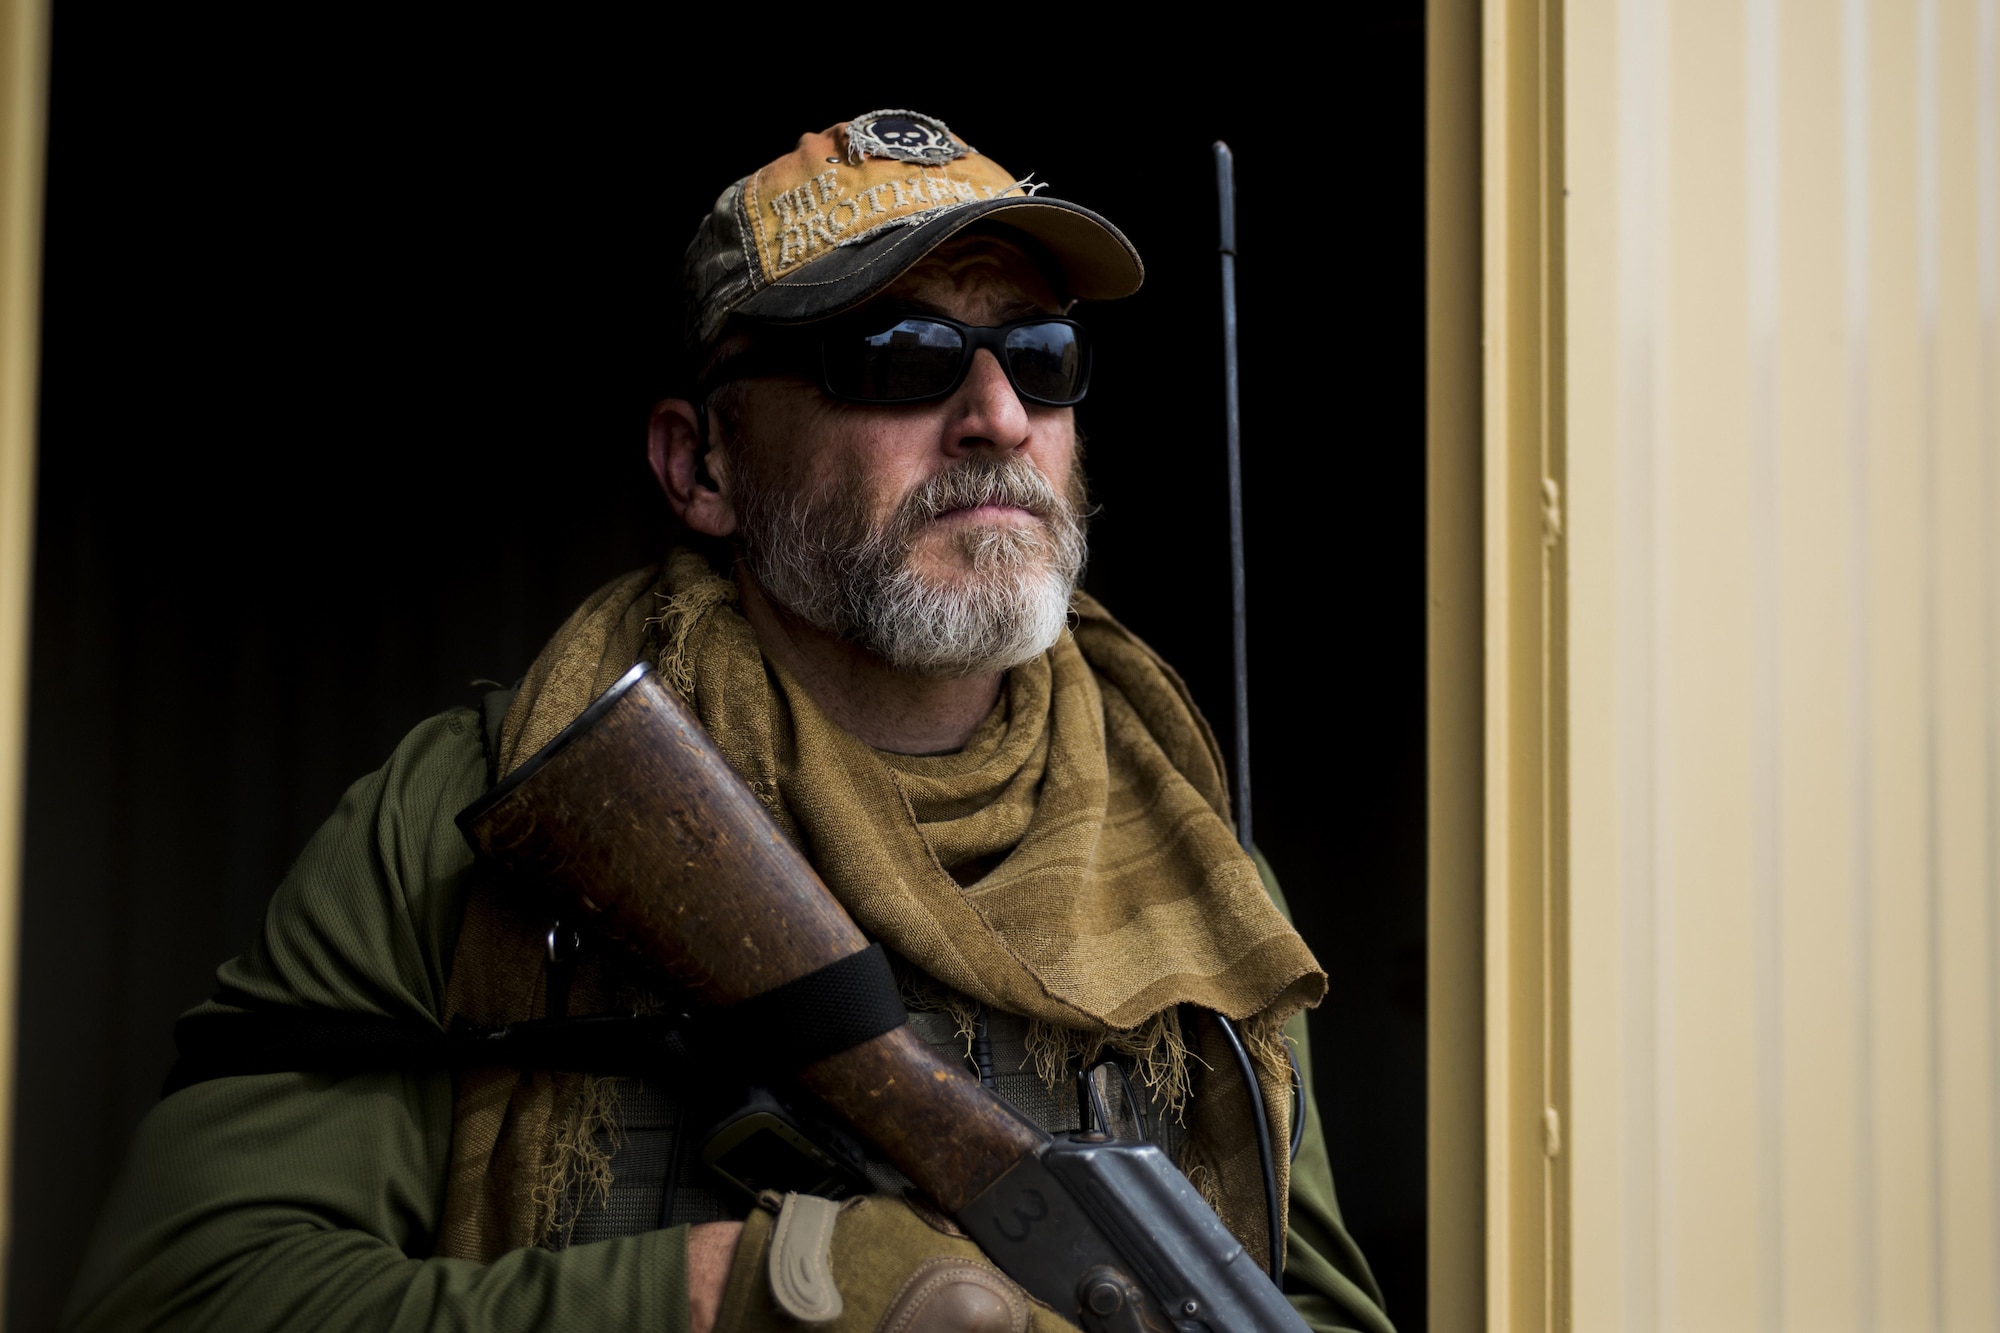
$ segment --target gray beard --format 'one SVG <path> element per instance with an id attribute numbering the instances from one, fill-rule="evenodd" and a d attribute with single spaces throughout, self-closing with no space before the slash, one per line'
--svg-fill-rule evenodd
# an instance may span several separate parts
<path id="1" fill-rule="evenodd" d="M 1018 456 L 975 456 L 933 476 L 910 494 L 879 528 L 869 518 L 866 492 L 855 477 L 844 477 L 810 492 L 770 484 L 739 456 L 736 501 L 742 558 L 760 586 L 775 602 L 814 627 L 858 644 L 899 670 L 935 677 L 958 677 L 1005 670 L 1040 655 L 1054 644 L 1068 621 L 1070 601 L 1087 555 L 1080 461 L 1072 466 L 1072 495 L 1059 495 L 1037 468 Z M 928 522 L 952 510 L 984 504 L 1015 505 L 1037 515 L 1037 525 L 969 527 L 953 537 L 965 567 L 939 582 L 928 581 L 910 566 L 910 545 Z"/>

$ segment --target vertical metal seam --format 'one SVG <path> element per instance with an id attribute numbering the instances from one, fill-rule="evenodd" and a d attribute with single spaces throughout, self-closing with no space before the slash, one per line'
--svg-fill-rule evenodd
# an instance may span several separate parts
<path id="1" fill-rule="evenodd" d="M 1564 163 L 1564 41 L 1562 0 L 1538 0 L 1537 206 L 1539 217 L 1539 284 L 1541 419 L 1539 482 L 1543 500 L 1540 576 L 1541 589 L 1542 963 L 1542 1069 L 1544 1169 L 1544 1308 L 1547 1327 L 1555 1333 L 1567 1333 L 1573 1319 L 1571 1255 L 1571 1150 L 1561 1143 L 1569 1128 L 1568 917 L 1568 794 L 1567 547 L 1561 517 L 1566 486 L 1565 237 L 1562 197 Z"/>
<path id="2" fill-rule="evenodd" d="M 1651 877 L 1649 887 L 1653 912 L 1652 1015 L 1658 1106 L 1654 1126 L 1655 1205 L 1658 1216 L 1654 1230 L 1655 1306 L 1661 1327 L 1672 1331 L 1684 1325 L 1674 1304 L 1683 1287 L 1671 1222 L 1678 1217 L 1677 1139 L 1669 1112 L 1675 1097 L 1677 1009 L 1672 984 L 1677 946 L 1675 847 L 1672 836 L 1677 770 L 1673 711 L 1675 659 L 1663 646 L 1674 641 L 1675 565 L 1667 545 L 1674 492 L 1671 465 L 1675 449 L 1670 325 L 1671 317 L 1672 245 L 1663 222 L 1649 234 L 1650 337 L 1648 525 L 1652 670 L 1649 676 L 1652 774 L 1650 824 Z M 1647 116 L 1652 126 L 1647 187 L 1655 218 L 1666 219 L 1672 192 L 1672 4 L 1649 0 Z"/>
<path id="3" fill-rule="evenodd" d="M 47 170 L 50 16 L 46 0 L 15 0 L 0 5 L 0 1255 L 19 1231 L 12 1195 L 17 1130 L 19 978 L 29 659 L 28 644 L 32 616 L 38 375 L 41 367 L 39 336 Z M 5 1304 L 7 1274 L 0 1268 L 0 1307 Z"/>
<path id="4" fill-rule="evenodd" d="M 1482 445 L 1483 439 L 1481 133 L 1483 92 L 1480 0 L 1429 0 L 1426 7 L 1427 277 L 1427 673 L 1429 820 L 1427 1034 L 1427 1283 L 1431 1318 L 1441 1326 L 1486 1326 L 1487 1175 L 1485 1141 L 1483 864 L 1484 860 L 1484 719 Z"/>
<path id="5" fill-rule="evenodd" d="M 1619 915 L 1620 919 L 1623 1141 L 1621 1168 L 1624 1199 L 1622 1262 L 1625 1269 L 1625 1327 L 1632 1333 L 1658 1333 L 1662 1317 L 1661 1238 L 1664 1169 L 1660 1127 L 1664 1086 L 1659 981 L 1662 930 L 1659 906 L 1659 747 L 1661 739 L 1658 644 L 1661 640 L 1656 519 L 1658 472 L 1656 429 L 1658 306 L 1663 264 L 1657 237 L 1660 122 L 1656 63 L 1666 59 L 1655 40 L 1663 19 L 1654 0 L 1618 0 L 1618 227 L 1619 416 L 1617 445 L 1619 630 L 1618 635 Z"/>
<path id="6" fill-rule="evenodd" d="M 1941 1333 L 1945 1326 L 1942 1022 L 1943 1018 L 1941 749 L 1939 712 L 1942 663 L 1940 615 L 1940 422 L 1937 363 L 1940 246 L 1939 75 L 1939 0 L 1917 0 L 1917 142 L 1918 282 L 1921 395 L 1920 424 L 1922 543 L 1920 586 L 1924 814 L 1925 1065 L 1927 1086 L 1927 1168 L 1931 1239 L 1932 1326 Z"/>
<path id="7" fill-rule="evenodd" d="M 1759 1320 L 1763 1329 L 1783 1328 L 1783 1165 L 1782 897 L 1781 634 L 1782 612 L 1777 376 L 1779 280 L 1779 17 L 1777 0 L 1749 0 L 1745 10 L 1745 181 L 1749 383 L 1750 493 L 1752 520 L 1752 882 L 1754 986 L 1753 1047 L 1755 1052 L 1756 1228 Z"/>
<path id="8" fill-rule="evenodd" d="M 1522 350 L 1511 335 L 1515 298 L 1512 252 L 1516 244 L 1511 160 L 1514 33 L 1510 0 L 1483 0 L 1482 174 L 1483 326 L 1483 572 L 1485 840 L 1486 1088 L 1488 1328 L 1513 1328 L 1520 1294 L 1515 1276 L 1525 1245 L 1514 1215 L 1521 1186 L 1515 1159 L 1519 1091 L 1515 1081 L 1516 977 L 1511 935 L 1515 899 L 1513 805 L 1520 795 L 1512 784 L 1512 760 L 1516 751 L 1512 638 L 1514 565 L 1509 490 L 1512 483 L 1513 362 Z"/>
<path id="9" fill-rule="evenodd" d="M 1995 1307 L 2000 1309 L 2000 664 L 1996 617 L 2000 610 L 2000 549 L 1993 532 L 2000 519 L 2000 403 L 1996 403 L 1996 312 L 2000 310 L 2000 67 L 2000 0 L 1979 0 L 1976 29 L 1976 108 L 1978 292 L 1978 346 L 1980 494 L 1980 659 L 1984 715 L 1985 873 L 1988 1072 L 1989 1203 L 1995 1250 L 1988 1260 Z"/>
<path id="10" fill-rule="evenodd" d="M 1846 456 L 1849 496 L 1846 573 L 1849 605 L 1848 670 L 1850 887 L 1852 942 L 1856 1197 L 1854 1213 L 1854 1295 L 1859 1333 L 1877 1329 L 1878 1273 L 1873 987 L 1873 755 L 1870 702 L 1872 683 L 1869 657 L 1872 613 L 1869 594 L 1871 508 L 1868 504 L 1871 220 L 1870 191 L 1869 0 L 1844 0 L 1842 11 L 1843 290 L 1846 367 Z"/>
<path id="11" fill-rule="evenodd" d="M 1537 1025 L 1540 1039 L 1537 1087 L 1544 1150 L 1540 1175 L 1542 1248 L 1541 1303 L 1544 1330 L 1554 1333 L 1557 1317 L 1555 1207 L 1555 1166 L 1545 1125 L 1554 1100 L 1552 1084 L 1554 1038 L 1552 900 L 1553 843 L 1550 739 L 1556 701 L 1551 696 L 1551 598 L 1549 535 L 1545 519 L 1537 571 L 1539 659 L 1538 679 L 1540 711 L 1537 744 L 1539 837 L 1538 924 L 1540 958 Z M 1550 396 L 1553 350 L 1549 340 L 1550 265 L 1558 260 L 1552 252 L 1547 201 L 1549 68 L 1546 0 L 1536 0 L 1535 123 L 1536 292 L 1538 429 L 1535 448 L 1537 489 L 1546 495 L 1551 423 L 1557 409 Z"/>

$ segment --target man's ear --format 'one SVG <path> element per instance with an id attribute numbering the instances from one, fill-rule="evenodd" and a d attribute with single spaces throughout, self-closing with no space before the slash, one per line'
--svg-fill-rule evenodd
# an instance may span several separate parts
<path id="1" fill-rule="evenodd" d="M 723 539 L 735 533 L 737 522 L 729 494 L 726 459 L 712 450 L 704 459 L 696 408 L 687 400 L 672 398 L 660 401 L 653 410 L 649 426 L 648 461 L 675 517 L 696 533 Z"/>

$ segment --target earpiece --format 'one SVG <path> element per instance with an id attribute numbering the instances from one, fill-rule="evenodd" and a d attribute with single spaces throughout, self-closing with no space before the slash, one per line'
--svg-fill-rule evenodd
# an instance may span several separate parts
<path id="1" fill-rule="evenodd" d="M 695 400 L 698 450 L 695 461 L 695 481 L 699 487 L 712 491 L 719 491 L 719 487 L 715 481 L 707 465 L 707 458 L 712 446 L 710 439 L 708 403 L 706 394 Z"/>

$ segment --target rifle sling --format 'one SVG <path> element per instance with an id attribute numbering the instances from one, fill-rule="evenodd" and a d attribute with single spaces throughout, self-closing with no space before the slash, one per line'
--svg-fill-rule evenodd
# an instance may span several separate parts
<path id="1" fill-rule="evenodd" d="M 379 1071 L 423 1072 L 511 1066 L 622 1075 L 653 1073 L 697 1060 L 711 1073 L 716 1065 L 752 1065 L 759 1073 L 790 1072 L 873 1039 L 908 1021 L 899 991 L 881 945 L 875 944 L 737 1005 L 705 1011 L 697 1017 L 677 1014 L 622 1014 L 531 1020 L 489 1027 L 460 1024 L 445 1032 L 428 1023 L 328 1009 L 262 1004 L 234 995 L 219 997 L 231 1010 L 190 1013 L 174 1025 L 178 1059 L 165 1081 L 162 1096 L 216 1077 L 283 1072 L 314 1072 L 340 1075 Z"/>

